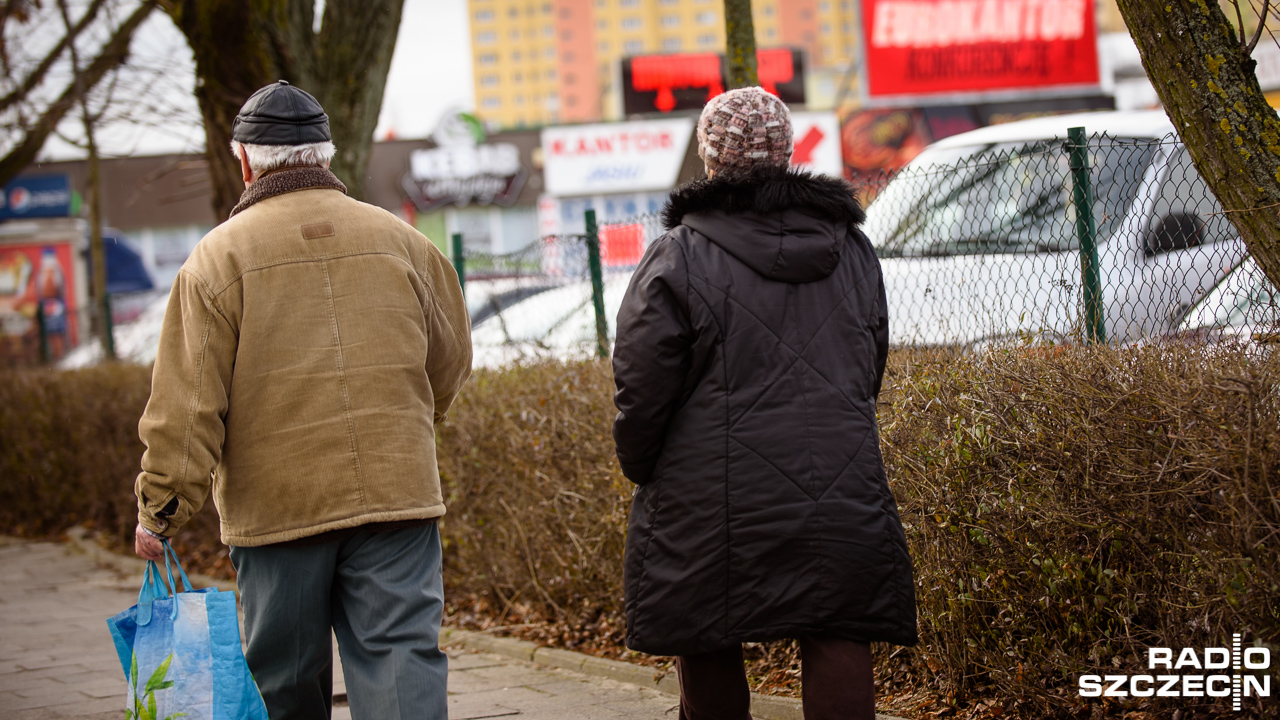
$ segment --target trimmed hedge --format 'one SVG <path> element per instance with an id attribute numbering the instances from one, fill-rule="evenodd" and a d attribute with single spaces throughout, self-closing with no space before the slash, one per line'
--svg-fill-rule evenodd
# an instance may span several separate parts
<path id="1" fill-rule="evenodd" d="M 1230 706 L 1217 698 L 1079 699 L 1078 675 L 1145 671 L 1147 647 L 1228 646 L 1234 631 L 1280 655 L 1280 396 L 1280 360 L 1226 347 L 1147 346 L 1135 348 L 1004 348 L 967 356 L 901 351 L 893 353 L 880 411 L 884 455 L 915 559 L 922 643 L 913 650 L 878 648 L 880 697 L 898 714 L 949 713 L 967 717 L 1206 717 L 1229 714 Z M 622 640 L 622 550 L 631 489 L 616 467 L 610 434 L 612 381 L 607 363 L 543 364 L 476 374 L 437 435 L 449 514 L 442 522 L 452 621 L 613 656 L 627 656 Z M 132 480 L 140 451 L 135 426 L 148 390 L 145 369 L 108 367 L 70 373 L 26 372 L 0 374 L 0 530 L 46 536 L 76 522 L 90 521 L 118 544 L 132 544 Z M 795 693 L 798 664 L 793 643 L 749 647 L 750 674 L 758 689 Z M 228 572 L 212 512 L 204 512 L 181 539 L 200 569 Z M 1246 699 L 1246 717 L 1276 713 L 1276 700 Z"/>

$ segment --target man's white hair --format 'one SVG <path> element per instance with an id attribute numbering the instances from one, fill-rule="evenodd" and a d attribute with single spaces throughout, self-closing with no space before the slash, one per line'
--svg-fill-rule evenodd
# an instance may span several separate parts
<path id="1" fill-rule="evenodd" d="M 297 145 L 269 145 L 245 144 L 232 140 L 231 151 L 239 158 L 247 156 L 250 168 L 256 176 L 269 171 L 284 167 L 304 167 L 308 166 L 325 167 L 330 163 L 336 152 L 334 144 L 330 141 Z"/>

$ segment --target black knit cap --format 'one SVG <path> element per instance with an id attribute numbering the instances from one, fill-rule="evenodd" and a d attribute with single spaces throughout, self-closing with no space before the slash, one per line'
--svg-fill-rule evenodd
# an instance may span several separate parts
<path id="1" fill-rule="evenodd" d="M 331 141 L 328 117 L 314 96 L 282 80 L 257 90 L 244 104 L 233 122 L 231 139 L 246 144 L 269 145 L 299 145 Z"/>

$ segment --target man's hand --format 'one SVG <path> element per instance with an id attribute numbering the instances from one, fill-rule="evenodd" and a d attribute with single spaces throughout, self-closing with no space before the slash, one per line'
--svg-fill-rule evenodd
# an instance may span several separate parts
<path id="1" fill-rule="evenodd" d="M 164 560 L 164 553 L 163 546 L 160 540 L 152 536 L 145 530 L 141 524 L 138 524 L 135 530 L 135 553 L 140 557 L 144 559 L 158 562 Z"/>

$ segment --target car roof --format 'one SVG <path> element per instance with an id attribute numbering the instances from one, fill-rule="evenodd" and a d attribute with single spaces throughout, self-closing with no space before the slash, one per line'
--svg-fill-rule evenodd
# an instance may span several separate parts
<path id="1" fill-rule="evenodd" d="M 1068 114 L 1037 118 L 990 126 L 952 136 L 933 143 L 931 147 L 941 149 L 1009 142 L 1025 142 L 1055 138 L 1065 138 L 1069 128 L 1084 127 L 1089 135 L 1103 133 L 1117 137 L 1160 138 L 1174 132 L 1173 125 L 1163 110 L 1148 111 L 1106 111 Z"/>

